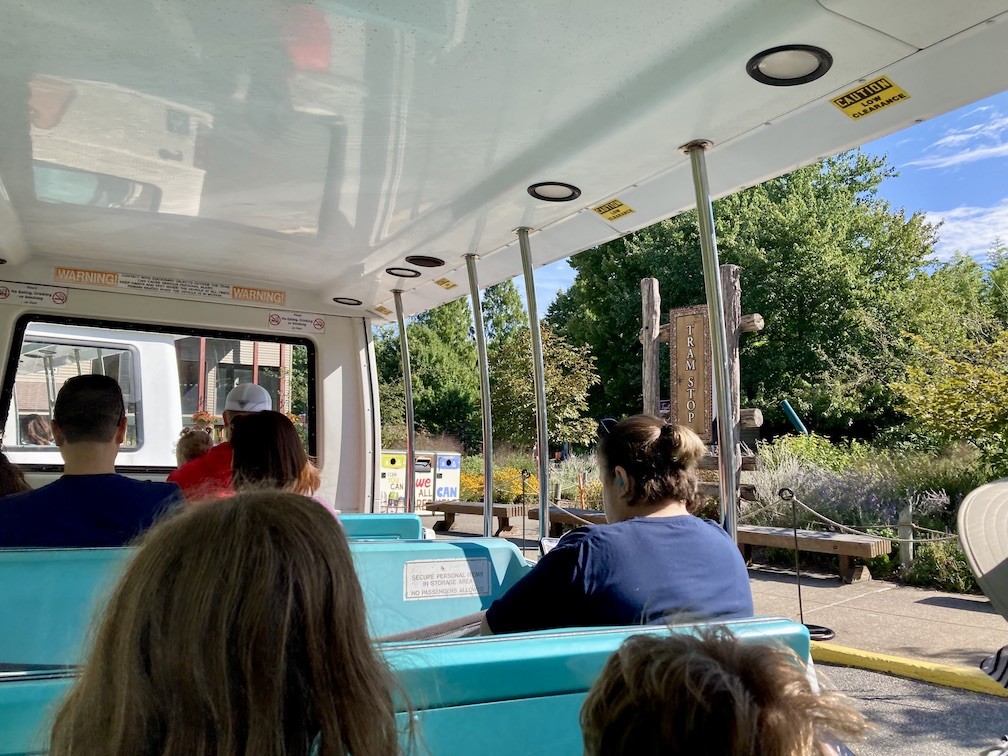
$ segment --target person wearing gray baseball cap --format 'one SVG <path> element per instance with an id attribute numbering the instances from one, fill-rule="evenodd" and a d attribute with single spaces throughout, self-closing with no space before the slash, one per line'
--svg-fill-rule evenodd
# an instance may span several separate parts
<path id="1" fill-rule="evenodd" d="M 224 441 L 212 448 L 209 452 L 180 466 L 168 476 L 168 481 L 178 484 L 187 499 L 192 500 L 199 498 L 226 496 L 232 494 L 232 463 L 233 451 L 228 441 Z M 273 409 L 272 398 L 265 388 L 253 383 L 242 383 L 234 387 L 227 395 L 222 415 L 225 426 L 229 428 L 234 418 L 238 416 Z"/>
<path id="2" fill-rule="evenodd" d="M 980 586 L 995 610 L 1008 620 L 1008 479 L 1002 479 L 979 487 L 966 496 L 958 511 L 958 534 L 966 559 Z M 1008 688 L 1008 645 L 980 663 L 981 669 L 1004 687 Z"/>

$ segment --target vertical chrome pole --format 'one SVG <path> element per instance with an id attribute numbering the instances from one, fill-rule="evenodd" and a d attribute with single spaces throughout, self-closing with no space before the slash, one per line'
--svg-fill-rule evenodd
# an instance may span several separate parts
<path id="1" fill-rule="evenodd" d="M 536 404 L 539 488 L 539 539 L 546 537 L 549 533 L 548 476 L 548 442 L 546 404 L 545 377 L 540 326 L 538 314 L 529 240 L 529 229 L 524 227 L 517 230 L 522 260 L 532 347 L 533 370 Z"/>
<path id="2" fill-rule="evenodd" d="M 475 254 L 465 254 L 470 290 L 471 304 L 473 312 L 480 376 L 483 442 L 484 474 L 484 537 L 491 537 L 493 533 L 493 483 L 492 478 L 493 468 L 492 421 L 488 361 L 482 310 L 479 293 Z"/>
<path id="3" fill-rule="evenodd" d="M 393 290 L 400 341 L 400 345 L 405 393 L 406 431 L 407 438 L 406 445 L 406 471 L 405 500 L 405 511 L 411 513 L 415 511 L 415 444 L 414 411 L 411 377 L 411 366 L 407 334 L 402 303 L 402 290 Z"/>
<path id="4" fill-rule="evenodd" d="M 718 462 L 721 508 L 725 528 L 733 540 L 737 540 L 738 506 L 738 460 L 734 459 L 733 419 L 734 413 L 730 382 L 730 368 L 723 299 L 720 281 L 718 254 L 705 160 L 705 151 L 709 146 L 708 142 L 696 141 L 683 147 L 690 158 L 697 206 L 705 288 L 709 317 L 713 365 L 714 394 L 717 402 L 718 436 Z"/>

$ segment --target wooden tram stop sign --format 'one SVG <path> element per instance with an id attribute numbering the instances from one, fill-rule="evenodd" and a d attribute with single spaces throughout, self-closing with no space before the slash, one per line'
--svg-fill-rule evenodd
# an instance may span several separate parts
<path id="1" fill-rule="evenodd" d="M 711 353 L 708 308 L 703 306 L 672 309 L 669 314 L 670 374 L 670 420 L 688 427 L 704 440 L 711 439 L 713 414 L 712 398 Z"/>

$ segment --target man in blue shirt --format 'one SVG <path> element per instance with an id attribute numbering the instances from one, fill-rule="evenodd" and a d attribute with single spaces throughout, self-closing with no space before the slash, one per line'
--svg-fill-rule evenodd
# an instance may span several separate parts
<path id="1" fill-rule="evenodd" d="M 64 473 L 61 478 L 36 490 L 0 499 L 0 547 L 45 547 L 54 548 L 113 547 L 127 544 L 180 502 L 180 491 L 175 484 L 134 480 L 115 473 L 115 460 L 126 433 L 127 422 L 122 392 L 116 381 L 104 375 L 84 375 L 68 379 L 57 396 L 53 412 L 52 428 L 55 441 L 64 459 Z"/>

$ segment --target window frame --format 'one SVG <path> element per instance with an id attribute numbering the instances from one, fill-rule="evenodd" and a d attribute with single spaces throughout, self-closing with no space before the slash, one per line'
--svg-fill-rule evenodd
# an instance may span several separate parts
<path id="1" fill-rule="evenodd" d="M 249 331 L 203 328 L 179 325 L 143 323 L 136 322 L 61 315 L 48 312 L 25 312 L 17 318 L 11 332 L 11 339 L 0 396 L 0 409 L 5 423 L 13 405 L 14 386 L 24 335 L 30 323 L 85 327 L 185 336 L 240 340 L 304 346 L 307 352 L 307 403 L 306 418 L 308 455 L 313 459 L 317 458 L 317 415 L 316 344 L 310 339 L 289 334 L 266 334 Z M 173 470 L 174 466 L 162 467 L 135 466 L 116 466 L 131 473 L 158 473 Z M 32 468 L 42 471 L 51 468 L 55 470 L 62 469 L 61 465 L 39 465 Z M 137 354 L 137 378 L 140 374 L 139 358 Z M 131 447 L 128 451 L 137 451 L 138 447 Z M 23 451 L 19 445 L 16 450 Z"/>

